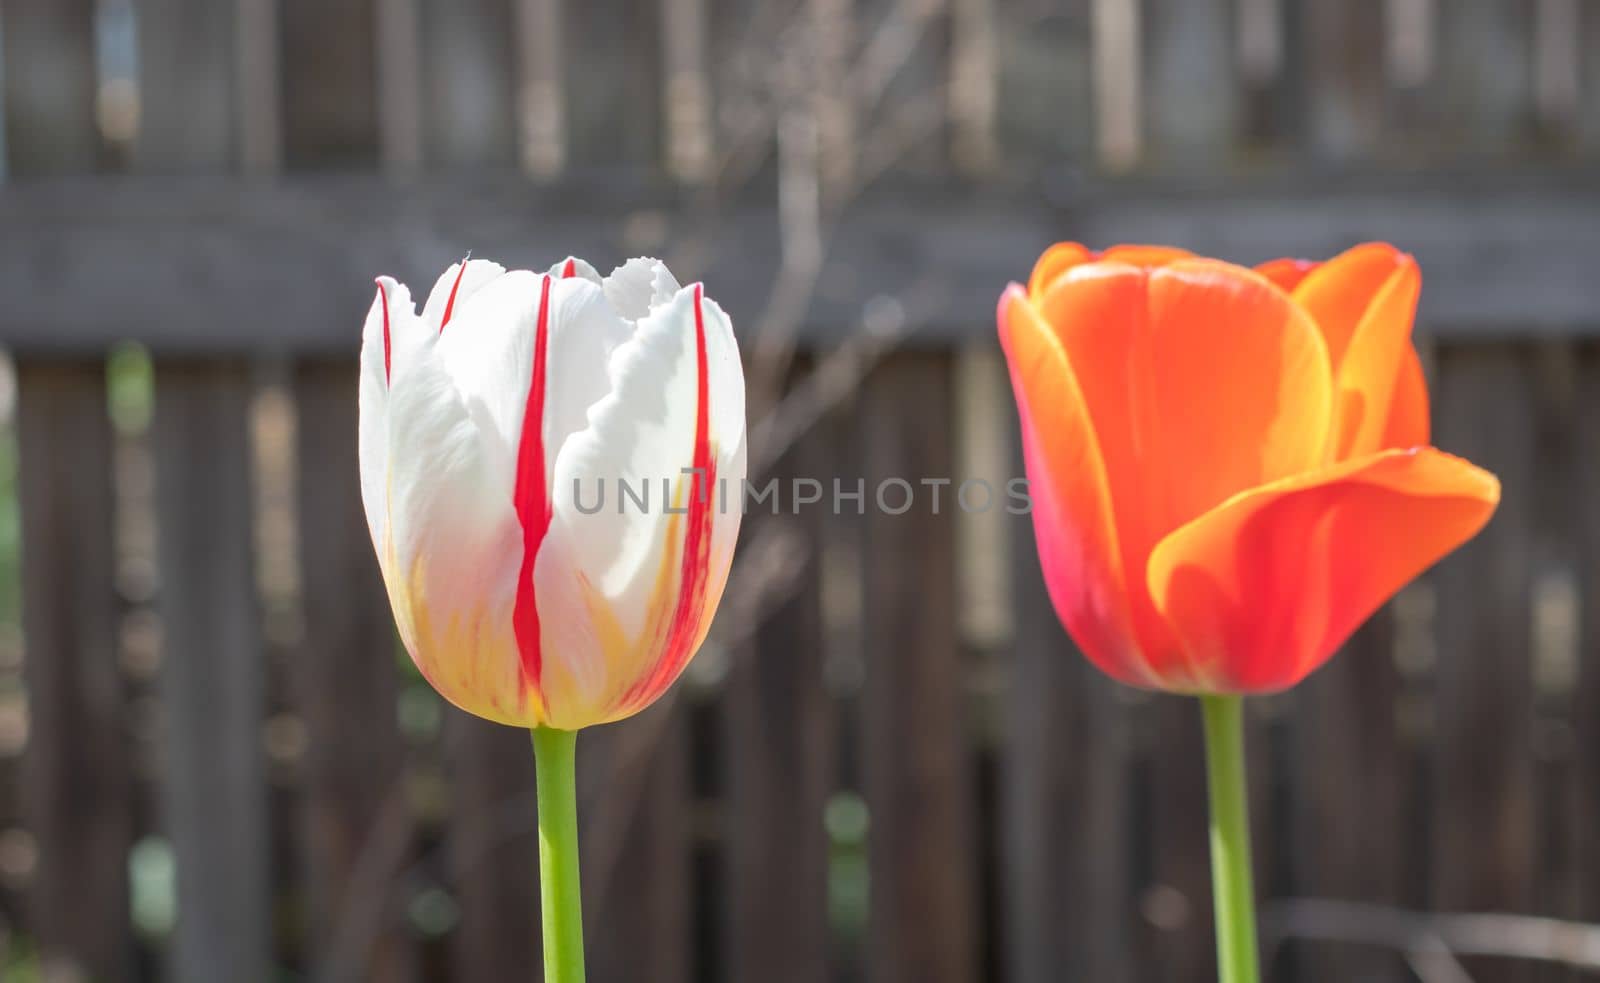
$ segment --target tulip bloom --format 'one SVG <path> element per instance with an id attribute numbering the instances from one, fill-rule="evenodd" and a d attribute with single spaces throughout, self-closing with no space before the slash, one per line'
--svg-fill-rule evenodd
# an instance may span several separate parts
<path id="1" fill-rule="evenodd" d="M 1481 529 L 1499 500 L 1494 476 L 1429 446 L 1428 396 L 1410 330 L 1421 283 L 1415 260 L 1384 244 L 1361 245 L 1323 264 L 1281 259 L 1250 270 L 1173 249 L 1122 246 L 1098 255 L 1076 244 L 1059 244 L 1042 255 L 1026 288 L 1013 284 L 999 302 L 999 325 L 1020 410 L 1040 557 L 1054 607 L 1083 652 L 1104 672 L 1133 686 L 1187 693 L 1259 694 L 1289 688 L 1327 660 L 1365 619 L 1402 586 Z"/>
<path id="2" fill-rule="evenodd" d="M 1013 284 L 999 302 L 999 326 L 1019 407 L 1041 565 L 1056 612 L 1089 659 L 1122 683 L 1201 696 L 1207 762 L 1219 977 L 1222 983 L 1255 983 L 1259 976 L 1249 842 L 1240 696 L 1287 689 L 1321 665 L 1370 614 L 1411 579 L 1480 530 L 1501 494 L 1494 476 L 1430 446 L 1426 384 L 1410 335 L 1421 279 L 1414 259 L 1382 243 L 1359 246 L 1323 264 L 1281 259 L 1252 270 L 1162 247 L 1121 246 L 1099 254 L 1065 242 L 1041 256 L 1026 288 Z"/>
<path id="3" fill-rule="evenodd" d="M 446 699 L 468 712 L 505 724 L 570 730 L 627 717 L 655 701 L 680 674 L 705 636 L 726 581 L 741 510 L 714 501 L 717 486 L 740 487 L 746 471 L 743 376 L 730 320 L 698 284 L 681 288 L 660 262 L 636 258 L 603 279 L 586 263 L 569 259 L 544 275 L 477 260 L 452 266 L 440 277 L 419 315 L 406 287 L 383 276 L 365 325 L 360 386 L 360 453 L 363 498 L 371 532 L 403 643 L 424 676 Z M 644 507 L 594 507 L 598 489 L 622 481 L 655 495 Z"/>
<path id="4" fill-rule="evenodd" d="M 724 487 L 742 488 L 746 467 L 743 375 L 730 320 L 697 284 L 681 288 L 662 263 L 633 259 L 604 278 L 582 261 L 568 259 L 542 275 L 477 260 L 454 265 L 439 278 L 419 315 L 405 287 L 383 276 L 366 321 L 361 354 L 359 455 L 365 512 L 402 641 L 422 673 L 449 702 L 487 719 L 532 729 L 536 762 L 546 983 L 582 983 L 584 973 L 574 765 L 576 729 L 627 717 L 654 702 L 681 673 L 704 639 L 727 578 L 742 511 L 714 493 Z M 595 508 L 596 489 L 620 483 L 645 492 L 632 510 Z"/>

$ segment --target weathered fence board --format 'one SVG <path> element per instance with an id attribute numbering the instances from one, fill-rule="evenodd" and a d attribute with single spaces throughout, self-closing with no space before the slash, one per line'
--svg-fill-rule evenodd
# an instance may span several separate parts
<path id="1" fill-rule="evenodd" d="M 177 866 L 178 918 L 171 958 L 171 978 L 182 983 L 213 980 L 218 966 L 227 966 L 239 980 L 266 980 L 270 963 L 267 812 L 262 735 L 264 686 L 254 575 L 248 414 L 251 395 L 250 373 L 241 362 L 166 360 L 156 364 L 157 399 L 153 424 L 160 565 L 160 611 L 163 627 L 162 695 L 166 719 L 165 818 Z"/>
<path id="2" fill-rule="evenodd" d="M 111 434 L 102 361 L 78 361 L 22 365 L 17 376 L 24 575 L 25 680 L 29 691 L 30 739 L 22 773 L 24 818 L 34 832 L 38 856 L 28 911 L 46 969 L 67 977 L 116 978 L 131 959 L 127 858 L 132 836 L 132 778 L 127 739 L 128 718 L 117 654 L 119 603 L 115 594 L 112 537 Z"/>
<path id="3" fill-rule="evenodd" d="M 917 495 L 909 510 L 896 516 L 869 502 L 864 559 L 864 596 L 866 683 L 862 712 L 865 790 L 874 829 L 869 839 L 871 905 L 867 978 L 874 983 L 956 983 L 973 979 L 979 951 L 971 768 L 964 740 L 965 717 L 956 623 L 951 490 L 943 489 L 942 515 L 933 514 L 930 487 L 918 483 L 922 477 L 939 478 L 951 474 L 951 364 L 927 353 L 896 355 L 872 376 L 862 406 L 862 469 L 869 490 L 887 487 L 889 509 L 901 509 L 905 494 Z"/>
<path id="4" fill-rule="evenodd" d="M 420 5 L 420 38 L 426 40 L 413 55 L 421 63 L 425 121 L 424 144 L 431 168 L 511 166 L 516 148 L 511 16 L 508 0 L 425 0 Z"/>
<path id="5" fill-rule="evenodd" d="M 451 939 L 450 979 L 517 979 L 540 965 L 538 861 L 535 773 L 529 734 L 449 710 L 445 727 L 451 791 L 451 820 L 447 830 L 448 884 L 453 887 L 458 909 L 458 925 Z"/>
<path id="6" fill-rule="evenodd" d="M 1235 75 L 1233 16 L 1237 5 L 1229 0 L 1143 0 L 1141 5 L 1146 64 L 1146 83 L 1142 90 L 1147 134 L 1144 144 L 1149 162 L 1156 168 L 1189 172 L 1213 169 L 1225 161 L 1237 145 L 1241 91 Z"/>
<path id="7" fill-rule="evenodd" d="M 95 5 L 93 0 L 6 0 L 0 7 L 0 19 L 3 23 L 3 89 L 6 171 L 15 176 L 93 172 L 103 158 L 100 137 L 95 122 L 95 69 L 92 25 Z"/>
<path id="8" fill-rule="evenodd" d="M 1298 808 L 1294 818 L 1294 887 L 1297 895 L 1405 906 L 1403 879 L 1408 867 L 1404 832 L 1416 821 L 1406 811 L 1407 791 L 1421 776 L 1411 773 L 1399 726 L 1402 681 L 1395 660 L 1392 616 L 1386 609 L 1373 617 L 1330 662 L 1305 682 L 1295 699 L 1296 768 L 1293 792 Z M 1401 983 L 1408 975 L 1395 954 L 1357 946 L 1308 944 L 1297 952 L 1296 970 L 1307 983 L 1341 983 L 1354 979 Z"/>
<path id="9" fill-rule="evenodd" d="M 747 542 L 776 535 L 776 556 L 787 559 L 788 570 L 771 575 L 775 582 L 755 632 L 735 648 L 721 699 L 723 762 L 723 934 L 726 948 L 725 973 L 728 980 L 770 979 L 778 983 L 800 983 L 828 978 L 831 957 L 827 916 L 828 843 L 823 818 L 833 775 L 832 712 L 823 677 L 825 644 L 821 606 L 819 520 L 809 515 L 752 515 L 741 531 Z M 780 479 L 816 476 L 830 464 L 820 435 L 811 435 L 776 467 Z"/>
<path id="10" fill-rule="evenodd" d="M 568 253 L 594 257 L 602 266 L 637 252 L 628 239 L 632 217 L 659 212 L 662 199 L 640 188 L 535 187 L 502 181 L 446 182 L 399 191 L 378 181 L 324 179 L 269 186 L 223 182 L 28 185 L 0 191 L 0 227 L 29 228 L 31 236 L 0 236 L 0 288 L 10 300 L 0 316 L 0 341 L 18 350 L 95 350 L 133 334 L 158 350 L 348 352 L 375 271 L 389 272 L 421 290 L 470 248 L 512 264 L 542 269 Z M 1330 256 L 1358 241 L 1387 238 L 1416 253 L 1428 279 L 1421 303 L 1424 321 L 1449 337 L 1593 332 L 1600 291 L 1586 258 L 1600 253 L 1600 185 L 1574 174 L 1566 178 L 1429 181 L 1328 182 L 1311 198 L 1293 184 L 1086 187 L 1063 200 L 992 194 L 954 196 L 933 188 L 865 196 L 841 219 L 807 321 L 818 344 L 835 341 L 854 331 L 868 300 L 917 296 L 915 345 L 992 332 L 994 299 L 1007 281 L 1023 277 L 1044 245 L 1067 236 L 1099 245 L 1121 241 L 1171 242 L 1245 263 L 1281 255 Z M 769 208 L 731 208 L 705 233 L 683 278 L 713 274 L 720 300 L 749 328 L 778 267 L 776 226 Z"/>
<path id="11" fill-rule="evenodd" d="M 1209 839 L 1199 817 L 1207 815 L 1207 789 L 1203 743 L 1196 737 L 1201 727 L 1199 702 L 1190 698 L 1159 693 L 1139 709 L 1139 754 L 1145 779 L 1143 794 L 1146 823 L 1145 864 L 1148 871 L 1137 898 L 1140 918 L 1135 960 L 1145 981 L 1200 979 L 1215 964 L 1210 887 Z M 1259 781 L 1259 760 L 1250 780 Z"/>
<path id="12" fill-rule="evenodd" d="M 139 9 L 140 94 L 138 131 L 133 163 L 142 172 L 228 172 L 235 161 L 235 122 L 241 104 L 235 93 L 236 4 L 206 0 L 144 0 Z"/>
<path id="13" fill-rule="evenodd" d="M 338 168 L 373 165 L 378 161 L 377 29 L 375 0 L 281 0 L 282 50 L 282 118 L 285 166 L 291 169 Z"/>
<path id="14" fill-rule="evenodd" d="M 1005 769 L 1004 876 L 1006 887 L 1004 927 L 1008 978 L 1020 983 L 1054 983 L 1062 978 L 1127 983 L 1133 979 L 1127 955 L 1132 943 L 1132 915 L 1137 905 L 1133 885 L 1127 719 L 1115 688 L 1075 651 L 1049 602 L 1040 573 L 1031 519 L 1014 518 L 1014 631 Z"/>
<path id="15" fill-rule="evenodd" d="M 1343 3 L 1312 3 L 1300 5 L 1300 35 L 1296 48 L 1306 60 L 1306 76 L 1301 91 L 1306 101 L 1298 134 L 1315 158 L 1336 161 L 1370 158 L 1378 148 L 1382 135 L 1387 77 L 1384 73 L 1384 49 L 1381 43 L 1384 0 L 1351 0 Z"/>
<path id="16" fill-rule="evenodd" d="M 581 740 L 579 787 L 584 860 L 585 933 L 591 970 L 596 983 L 621 983 L 646 978 L 664 983 L 691 983 L 697 979 L 691 850 L 692 822 L 689 767 L 689 715 L 680 693 L 663 700 L 623 724 L 590 730 Z"/>
<path id="17" fill-rule="evenodd" d="M 295 703 L 307 737 L 299 802 L 302 883 L 313 979 L 330 983 L 369 978 L 404 983 L 412 974 L 412 954 L 404 923 L 404 897 L 396 888 L 397 873 L 411 860 L 414 826 L 404 767 L 404 742 L 396 723 L 398 642 L 361 505 L 356 455 L 357 407 L 351 391 L 356 367 L 349 361 L 303 361 L 293 368 L 297 445 L 300 587 L 304 635 L 290 667 Z"/>
<path id="18" fill-rule="evenodd" d="M 1600 842 L 1591 833 L 1600 826 L 1600 715 L 1588 710 L 1600 704 L 1600 660 L 1592 655 L 1600 649 L 1600 568 L 1593 559 L 1600 554 L 1600 512 L 1592 504 L 1600 501 L 1600 351 L 1586 345 L 1578 357 L 1578 403 L 1573 419 L 1577 437 L 1575 449 L 1579 471 L 1575 494 L 1584 507 L 1577 530 L 1579 554 L 1585 561 L 1576 568 L 1580 602 L 1580 650 L 1583 654 L 1573 695 L 1575 763 L 1573 815 L 1573 865 L 1578 884 L 1577 916 L 1589 922 L 1600 922 Z"/>
<path id="19" fill-rule="evenodd" d="M 1506 497 L 1492 524 L 1473 542 L 1441 564 L 1437 577 L 1441 615 L 1437 623 L 1438 659 L 1430 902 L 1442 910 L 1525 909 L 1531 900 L 1536 822 L 1531 778 L 1532 666 L 1528 657 L 1530 549 L 1536 521 L 1533 510 L 1535 412 L 1539 398 L 1528 352 L 1507 347 L 1479 346 L 1441 352 L 1435 409 L 1438 418 L 1437 441 L 1499 474 Z M 1475 979 L 1497 982 L 1529 979 L 1526 965 L 1474 972 Z"/>

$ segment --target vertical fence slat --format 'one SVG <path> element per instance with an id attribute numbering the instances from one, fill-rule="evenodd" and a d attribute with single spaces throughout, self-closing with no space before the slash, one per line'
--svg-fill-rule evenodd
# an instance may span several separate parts
<path id="1" fill-rule="evenodd" d="M 378 98 L 375 89 L 378 78 L 376 0 L 281 0 L 283 49 L 282 73 L 284 161 L 291 168 L 368 165 L 378 160 L 379 136 Z"/>
<path id="2" fill-rule="evenodd" d="M 948 353 L 908 353 L 892 357 L 869 378 L 862 398 L 863 468 L 870 494 L 894 478 L 911 483 L 917 499 L 903 515 L 892 515 L 870 501 L 866 532 L 864 599 L 866 686 L 862 709 L 866 797 L 873 827 L 869 839 L 870 907 L 868 978 L 874 983 L 965 983 L 975 977 L 978 948 L 972 782 L 964 737 L 966 708 L 956 624 L 953 502 L 945 488 L 939 516 L 931 513 L 931 490 L 917 481 L 952 474 L 952 363 Z M 888 485 L 889 504 L 898 507 L 896 485 Z"/>
<path id="3" fill-rule="evenodd" d="M 447 834 L 450 880 L 454 883 L 459 919 L 451 940 L 450 978 L 464 980 L 505 980 L 524 978 L 540 964 L 538 861 L 535 778 L 529 733 L 483 720 L 446 706 L 446 732 L 451 784 L 451 819 Z"/>
<path id="4" fill-rule="evenodd" d="M 208 0 L 141 0 L 138 21 L 140 100 L 138 135 L 133 162 L 142 171 L 226 171 L 235 159 L 233 133 L 239 102 L 235 97 L 235 4 Z"/>
<path id="5" fill-rule="evenodd" d="M 1309 151 L 1317 157 L 1341 162 L 1370 156 L 1381 140 L 1386 88 L 1384 70 L 1384 0 L 1348 0 L 1342 3 L 1312 3 L 1301 5 L 1299 19 L 1299 69 L 1307 76 L 1302 83 L 1305 102 L 1302 137 Z"/>
<path id="6" fill-rule="evenodd" d="M 527 732 L 497 725 L 446 706 L 445 729 L 449 770 L 451 819 L 446 831 L 448 882 L 453 885 L 459 918 L 451 937 L 449 977 L 463 979 L 511 979 L 540 963 L 536 794 L 531 746 Z"/>
<path id="7" fill-rule="evenodd" d="M 1592 561 L 1579 566 L 1581 642 L 1581 660 L 1573 698 L 1575 733 L 1574 787 L 1577 791 L 1572 807 L 1574 875 L 1579 890 L 1576 917 L 1587 922 L 1600 922 L 1600 848 L 1593 831 L 1600 828 L 1600 714 L 1592 710 L 1600 704 L 1600 571 Z M 1579 407 L 1573 418 L 1579 471 L 1578 500 L 1587 506 L 1581 513 L 1579 530 L 1580 557 L 1600 557 L 1600 511 L 1594 504 L 1600 501 L 1600 350 L 1589 344 L 1580 356 Z"/>
<path id="8" fill-rule="evenodd" d="M 829 702 L 823 683 L 823 635 L 819 575 L 821 540 L 817 524 L 804 515 L 752 515 L 742 535 L 746 544 L 769 542 L 778 555 L 792 558 L 787 576 L 775 575 L 774 595 L 752 638 L 736 648 L 723 694 L 725 854 L 724 910 L 727 980 L 820 981 L 828 976 L 827 870 L 828 847 L 823 820 L 830 778 Z M 818 474 L 827 463 L 819 435 L 809 435 L 776 469 L 780 479 Z"/>
<path id="9" fill-rule="evenodd" d="M 997 4 L 998 88 L 996 115 L 997 140 L 1008 167 L 1015 163 L 1046 165 L 1064 158 L 1077 163 L 1092 162 L 1095 143 L 1095 103 L 1091 16 L 1092 0 L 1074 0 L 1043 6 L 1016 0 L 1002 0 Z"/>
<path id="10" fill-rule="evenodd" d="M 665 155 L 668 169 L 674 178 L 687 184 L 702 184 L 712 176 L 715 150 L 713 135 L 714 126 L 709 62 L 707 10 L 705 0 L 661 0 L 663 85 L 661 95 Z"/>
<path id="11" fill-rule="evenodd" d="M 524 171 L 536 177 L 549 178 L 560 172 L 566 157 L 566 114 L 563 79 L 562 0 L 514 0 L 513 21 L 517 40 L 515 62 L 517 92 L 515 101 L 518 141 L 518 159 Z"/>
<path id="12" fill-rule="evenodd" d="M 179 911 L 171 958 L 173 979 L 184 983 L 214 980 L 221 970 L 240 980 L 265 979 L 269 958 L 268 841 L 264 766 L 261 741 L 264 682 L 252 556 L 252 500 L 248 417 L 251 389 L 247 367 L 233 362 L 157 360 L 157 398 L 153 424 L 163 637 L 162 692 L 166 718 L 165 810 L 177 864 Z"/>
<path id="13" fill-rule="evenodd" d="M 447 167 L 494 165 L 509 167 L 514 159 L 516 129 L 513 106 L 512 23 L 508 0 L 421 0 L 421 52 L 425 158 L 432 164 Z"/>
<path id="14" fill-rule="evenodd" d="M 1455 0 L 1438 4 L 1438 71 L 1432 82 L 1432 91 L 1442 110 L 1450 142 L 1467 151 L 1504 155 L 1527 135 L 1533 115 L 1532 39 L 1534 4 L 1520 0 Z"/>
<path id="15" fill-rule="evenodd" d="M 1538 480 L 1533 456 L 1534 408 L 1539 401 L 1525 353 L 1514 346 L 1484 344 L 1441 351 L 1437 406 L 1437 443 L 1500 475 L 1504 491 L 1501 507 L 1483 534 L 1438 567 L 1438 717 L 1432 825 L 1431 904 L 1442 910 L 1526 910 L 1531 898 L 1535 825 L 1532 779 L 1532 671 L 1528 657 L 1530 548 L 1533 532 L 1532 498 Z M 1473 978 L 1488 983 L 1526 979 L 1526 967 L 1505 966 L 1493 974 L 1474 968 Z"/>
<path id="16" fill-rule="evenodd" d="M 997 60 L 997 14 L 995 0 L 955 0 L 951 14 L 952 20 L 948 109 L 951 120 L 951 156 L 958 168 L 969 175 L 981 175 L 995 164 L 997 153 L 995 122 L 999 72 Z"/>
<path id="17" fill-rule="evenodd" d="M 689 710 L 680 684 L 650 709 L 617 725 L 586 731 L 579 745 L 580 824 L 584 847 L 585 931 L 591 979 L 598 983 L 627 983 L 647 979 L 655 983 L 689 983 L 702 977 L 695 970 L 695 904 L 690 862 L 692 826 L 689 765 Z"/>
<path id="18" fill-rule="evenodd" d="M 119 606 L 115 591 L 112 537 L 111 438 L 102 361 L 39 363 L 23 359 L 18 366 L 18 428 L 23 547 L 25 674 L 29 695 L 30 733 L 24 765 L 24 817 L 35 837 L 38 858 L 29 901 L 30 928 L 39 946 L 46 974 L 61 973 L 63 978 L 120 979 L 132 954 L 128 915 L 128 860 L 132 823 L 132 791 L 116 640 Z"/>
<path id="19" fill-rule="evenodd" d="M 1147 783 L 1145 794 L 1148 876 L 1138 896 L 1141 936 L 1139 945 L 1146 980 L 1197 980 L 1214 971 L 1215 961 L 1212 921 L 1210 866 L 1205 820 L 1208 808 L 1200 706 L 1195 698 L 1158 693 L 1138 710 L 1141 749 Z M 1263 762 L 1249 763 L 1259 770 Z"/>
<path id="20" fill-rule="evenodd" d="M 1298 896 L 1403 906 L 1403 876 L 1408 867 L 1406 830 L 1414 819 L 1406 810 L 1407 789 L 1420 777 L 1411 772 L 1396 718 L 1402 683 L 1395 661 L 1392 616 L 1386 608 L 1359 630 L 1330 663 L 1304 682 L 1295 697 L 1296 767 L 1292 787 L 1296 805 L 1293 879 Z M 1411 977 L 1395 953 L 1364 946 L 1320 943 L 1299 948 L 1304 957 L 1296 961 L 1297 978 L 1307 983 L 1343 983 L 1355 979 L 1399 983 Z"/>
<path id="21" fill-rule="evenodd" d="M 591 0 L 566 6 L 562 20 L 569 50 L 584 53 L 582 58 L 565 60 L 570 158 L 572 164 L 653 167 L 661 158 L 661 111 L 662 58 L 658 5 L 637 0 Z"/>
<path id="22" fill-rule="evenodd" d="M 0 19 L 3 23 L 3 68 L 5 145 L 7 171 L 14 176 L 92 172 L 100 159 L 101 143 L 95 117 L 96 71 L 94 56 L 94 0 L 3 0 L 0 4 Z"/>
<path id="23" fill-rule="evenodd" d="M 293 381 L 297 419 L 299 542 L 304 635 L 290 673 L 307 739 L 300 804 L 301 880 L 311 939 L 313 978 L 327 982 L 372 979 L 404 983 L 412 973 L 411 958 L 394 881 L 398 869 L 410 856 L 412 827 L 406 794 L 402 742 L 396 723 L 397 644 L 390 609 L 373 552 L 361 504 L 356 456 L 357 408 L 352 392 L 354 366 L 346 361 L 304 362 L 295 366 Z"/>
<path id="24" fill-rule="evenodd" d="M 1146 55 L 1145 115 L 1150 162 L 1164 170 L 1187 172 L 1224 162 L 1233 148 L 1242 95 L 1234 59 L 1231 0 L 1144 0 L 1143 32 Z"/>
<path id="25" fill-rule="evenodd" d="M 419 169 L 422 161 L 422 122 L 420 62 L 421 40 L 420 14 L 415 0 L 377 0 L 374 51 L 377 79 L 379 160 L 384 170 L 391 174 L 410 175 Z"/>
<path id="26" fill-rule="evenodd" d="M 1013 541 L 1013 600 L 1014 636 L 1008 743 L 1004 769 L 1003 894 L 1007 978 L 1015 983 L 1054 983 L 1065 978 L 1124 983 L 1133 979 L 1131 928 L 1135 901 L 1131 888 L 1131 822 L 1126 720 L 1114 683 L 1095 670 L 1074 647 L 1056 615 L 1043 582 L 1032 521 L 1027 516 L 1013 516 L 1010 525 Z M 1013 435 L 1015 474 L 1022 474 L 1019 435 Z"/>
<path id="27" fill-rule="evenodd" d="M 1600 156 L 1600 5 L 1590 2 L 1582 5 L 1579 11 L 1579 84 L 1576 128 L 1578 144 L 1582 153 L 1591 160 Z"/>

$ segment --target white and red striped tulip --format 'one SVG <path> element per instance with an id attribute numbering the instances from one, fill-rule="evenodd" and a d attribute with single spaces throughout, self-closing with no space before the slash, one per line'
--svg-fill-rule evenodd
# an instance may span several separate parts
<path id="1" fill-rule="evenodd" d="M 570 258 L 543 274 L 472 259 L 442 274 L 419 315 L 405 286 L 383 276 L 365 325 L 361 357 L 359 454 L 364 508 L 402 641 L 426 679 L 456 707 L 504 724 L 570 730 L 624 718 L 648 706 L 672 684 L 701 645 L 723 591 L 739 527 L 741 495 L 714 495 L 718 488 L 742 489 L 746 463 L 743 375 L 731 322 L 698 283 L 681 288 L 663 263 L 635 258 L 602 279 L 588 263 Z M 666 480 L 673 501 L 620 509 L 617 481 L 660 493 Z M 602 479 L 609 499 L 594 509 Z"/>

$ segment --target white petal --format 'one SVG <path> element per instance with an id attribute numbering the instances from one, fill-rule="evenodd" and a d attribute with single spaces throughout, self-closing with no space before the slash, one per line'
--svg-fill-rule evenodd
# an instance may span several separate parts
<path id="1" fill-rule="evenodd" d="M 389 466 L 383 491 L 389 522 L 385 576 L 401 637 L 422 672 L 446 699 L 468 711 L 499 721 L 527 726 L 537 721 L 537 704 L 524 680 L 512 619 L 521 558 L 521 528 L 506 489 L 498 485 L 476 428 L 448 376 L 426 350 L 391 389 L 387 446 Z"/>
<path id="2" fill-rule="evenodd" d="M 549 275 L 559 278 L 582 278 L 598 285 L 602 280 L 597 270 L 589 262 L 570 256 L 562 261 L 555 264 L 547 271 Z"/>
<path id="3" fill-rule="evenodd" d="M 516 270 L 492 281 L 461 307 L 437 344 L 441 362 L 456 384 L 480 430 L 492 468 L 509 495 L 512 488 L 533 371 L 539 314 L 545 275 Z M 587 411 L 610 389 L 606 366 L 611 352 L 626 335 L 628 328 L 611 311 L 598 286 L 581 278 L 550 280 L 543 429 L 547 481 L 553 472 L 556 452 L 571 434 L 587 425 Z"/>
<path id="4" fill-rule="evenodd" d="M 418 347 L 429 335 L 416 316 L 408 288 L 385 276 L 378 278 L 378 288 L 364 324 L 360 357 L 358 451 L 360 465 L 363 503 L 374 545 L 381 545 L 385 522 L 381 495 L 387 461 L 388 406 L 391 375 L 413 360 Z"/>
<path id="5" fill-rule="evenodd" d="M 487 284 L 505 273 L 504 267 L 491 261 L 468 259 L 463 272 L 462 263 L 451 264 L 437 280 L 424 306 L 422 318 L 435 334 L 439 333 L 444 325 L 444 314 L 449 307 L 452 324 L 467 300 Z M 450 301 L 454 292 L 454 303 Z"/>
<path id="6" fill-rule="evenodd" d="M 664 264 L 654 258 L 638 257 L 628 261 L 613 271 L 605 280 L 606 295 L 620 315 L 626 319 L 636 321 L 644 317 L 654 308 L 672 299 L 680 290 L 679 284 Z"/>
<path id="7" fill-rule="evenodd" d="M 694 287 L 689 287 L 647 315 L 611 359 L 612 391 L 590 413 L 591 424 L 561 447 L 552 490 L 553 518 L 534 570 L 539 611 L 561 613 L 542 617 L 544 662 L 548 678 L 554 666 L 571 678 L 573 707 L 564 706 L 559 686 L 545 686 L 554 721 L 616 710 L 616 700 L 645 674 L 661 655 L 661 640 L 649 632 L 677 600 L 682 544 L 668 537 L 678 517 L 666 511 L 664 480 L 683 493 L 684 470 L 693 466 L 699 405 L 699 369 Z M 731 327 L 719 307 L 708 301 L 703 306 L 706 340 L 708 432 L 720 479 L 725 478 L 729 497 L 726 510 L 714 501 L 706 609 L 707 622 L 721 594 L 738 529 L 740 494 L 745 473 L 743 376 Z M 620 509 L 619 482 L 649 497 L 643 510 L 630 499 Z M 603 481 L 605 505 L 598 513 L 584 515 L 578 501 L 592 510 Z M 601 622 L 583 615 L 598 608 L 605 612 Z"/>

